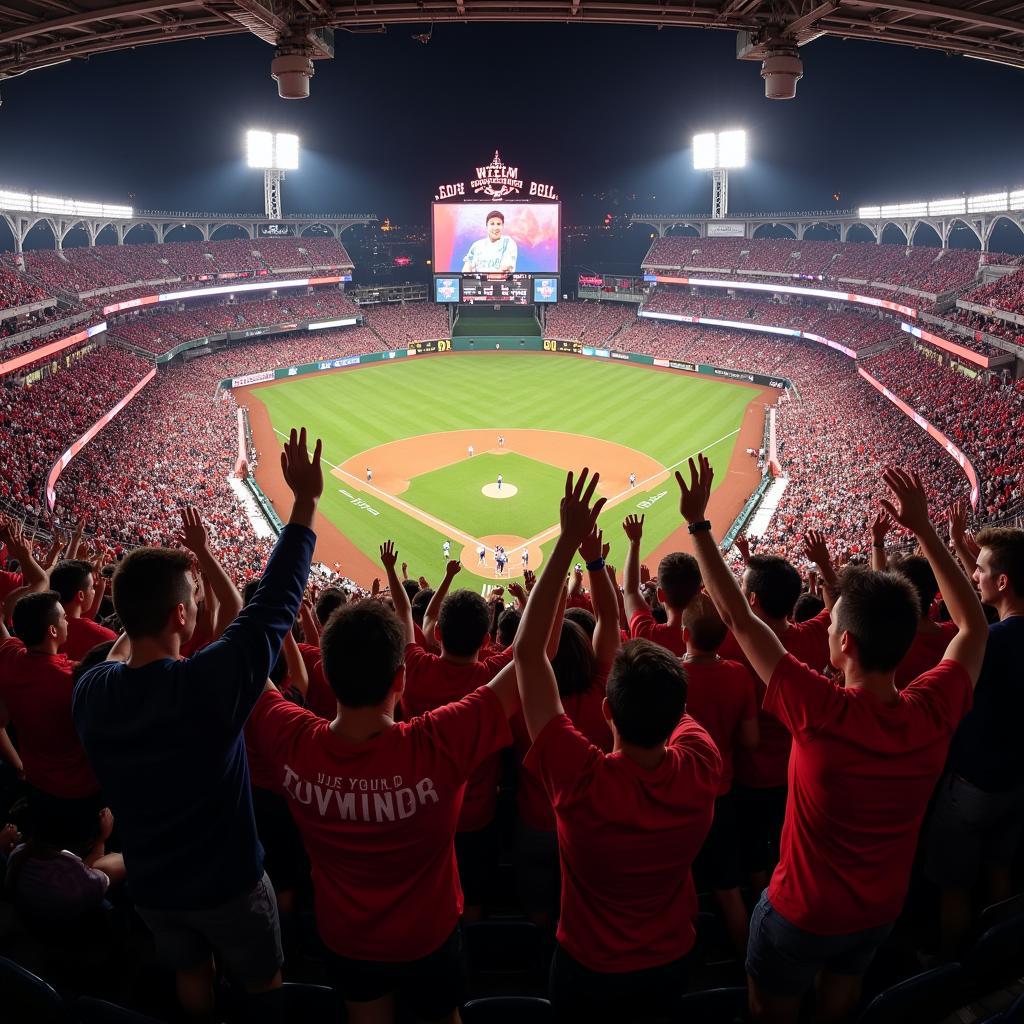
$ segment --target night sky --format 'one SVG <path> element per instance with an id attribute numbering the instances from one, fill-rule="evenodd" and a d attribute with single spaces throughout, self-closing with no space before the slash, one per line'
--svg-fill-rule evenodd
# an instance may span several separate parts
<path id="1" fill-rule="evenodd" d="M 253 211 L 262 208 L 261 176 L 244 168 L 243 135 L 247 126 L 296 131 L 303 141 L 302 167 L 284 183 L 285 211 L 371 211 L 398 222 L 427 223 L 430 198 L 439 182 L 465 180 L 498 149 L 526 178 L 554 183 L 565 203 L 567 222 L 593 221 L 619 201 L 616 211 L 651 209 L 694 213 L 710 206 L 710 179 L 690 168 L 689 137 L 708 128 L 745 127 L 750 133 L 751 167 L 730 177 L 731 211 L 828 208 L 838 190 L 843 208 L 873 202 L 937 198 L 1024 185 L 1024 71 L 897 46 L 820 39 L 801 50 L 806 72 L 794 102 L 765 101 L 758 63 L 735 61 L 732 32 L 542 25 L 437 25 L 427 46 L 411 39 L 426 26 L 390 29 L 386 35 L 354 36 L 338 31 L 336 59 L 317 62 L 309 101 L 281 101 L 268 74 L 272 48 L 251 37 L 162 45 L 66 64 L 0 83 L 0 185 L 159 209 Z"/>

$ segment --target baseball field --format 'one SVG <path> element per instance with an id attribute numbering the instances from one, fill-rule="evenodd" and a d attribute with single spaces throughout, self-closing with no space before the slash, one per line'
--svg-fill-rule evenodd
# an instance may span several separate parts
<path id="1" fill-rule="evenodd" d="M 600 522 L 611 545 L 610 563 L 621 566 L 626 547 L 620 521 L 629 512 L 647 514 L 642 556 L 653 563 L 666 551 L 689 547 L 681 526 L 673 470 L 698 451 L 706 450 L 716 470 L 716 487 L 710 512 L 721 535 L 757 485 L 756 463 L 744 450 L 761 446 L 766 389 L 671 371 L 556 354 L 491 352 L 415 357 L 254 386 L 235 393 L 240 403 L 248 406 L 254 437 L 262 456 L 255 477 L 284 517 L 289 503 L 274 452 L 289 427 L 304 425 L 323 440 L 328 477 L 318 519 L 318 558 L 366 586 L 381 572 L 377 559 L 380 542 L 391 537 L 412 575 L 436 576 L 444 562 L 444 543 L 464 564 L 463 586 L 471 585 L 475 573 L 481 588 L 499 578 L 495 555 L 500 546 L 508 555 L 504 579 L 521 578 L 525 550 L 530 568 L 537 570 L 557 533 L 559 499 L 567 470 L 587 466 L 602 473 L 599 491 L 610 499 Z"/>

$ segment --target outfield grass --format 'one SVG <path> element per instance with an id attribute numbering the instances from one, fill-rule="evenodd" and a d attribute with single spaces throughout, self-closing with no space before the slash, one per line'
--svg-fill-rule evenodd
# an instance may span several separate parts
<path id="1" fill-rule="evenodd" d="M 590 435 L 641 450 L 668 467 L 713 444 L 708 453 L 720 481 L 725 474 L 751 392 L 726 382 L 653 371 L 592 360 L 533 353 L 471 353 L 373 364 L 350 371 L 284 381 L 258 391 L 278 432 L 300 424 L 324 439 L 324 456 L 334 466 L 359 453 L 399 438 L 470 428 L 501 430 L 529 428 Z M 465 491 L 446 493 L 429 478 L 453 470 L 457 482 L 481 456 L 416 479 L 402 497 L 417 506 L 412 493 L 422 488 L 433 514 L 454 525 L 479 524 L 473 535 L 508 533 L 529 537 L 558 520 L 558 488 L 549 493 L 551 473 L 561 481 L 561 473 L 526 459 L 530 493 L 536 496 L 538 529 L 521 528 L 512 511 L 520 496 L 504 501 L 484 498 L 478 490 L 487 480 L 465 482 Z M 356 504 L 336 477 L 330 477 L 320 509 L 351 541 L 376 561 L 380 542 L 391 536 L 412 568 L 422 565 L 430 569 L 439 562 L 443 534 L 364 494 L 369 510 Z M 671 480 L 650 491 L 641 488 L 603 516 L 601 524 L 612 547 L 610 559 L 621 567 L 626 545 L 619 524 L 627 512 L 641 512 L 639 502 L 655 500 L 647 515 L 642 555 L 654 549 L 679 523 L 676 486 Z M 523 492 L 522 514 L 534 523 L 533 499 Z M 495 457 L 508 466 L 514 453 Z"/>

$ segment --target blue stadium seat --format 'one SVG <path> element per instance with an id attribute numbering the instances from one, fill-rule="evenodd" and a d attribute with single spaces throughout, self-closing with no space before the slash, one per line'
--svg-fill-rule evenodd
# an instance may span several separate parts
<path id="1" fill-rule="evenodd" d="M 77 1024 L 161 1024 L 157 1019 L 104 1000 L 81 996 L 74 1004 L 74 1018 Z"/>
<path id="2" fill-rule="evenodd" d="M 909 1021 L 919 1024 L 929 1024 L 943 1019 L 956 1009 L 960 1002 L 963 973 L 960 964 L 945 964 L 898 982 L 876 996 L 863 1011 L 856 1024 L 905 1024 Z"/>
<path id="3" fill-rule="evenodd" d="M 2 1008 L 4 1021 L 13 1024 L 66 1024 L 72 1019 L 67 1006 L 56 990 L 47 982 L 8 958 L 0 957 L 0 1004 Z"/>
<path id="4" fill-rule="evenodd" d="M 682 1024 L 731 1024 L 747 1020 L 748 993 L 746 988 L 741 986 L 710 989 L 687 994 L 680 1000 L 677 1020 Z"/>
<path id="5" fill-rule="evenodd" d="M 464 1005 L 461 1011 L 463 1024 L 550 1024 L 555 1020 L 550 1003 L 546 999 L 524 996 L 499 996 L 472 1000 Z"/>

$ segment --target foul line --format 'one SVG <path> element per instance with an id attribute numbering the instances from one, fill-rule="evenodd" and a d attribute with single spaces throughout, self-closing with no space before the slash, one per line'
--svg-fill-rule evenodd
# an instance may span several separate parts
<path id="1" fill-rule="evenodd" d="M 322 454 L 322 460 L 340 475 L 354 481 L 360 489 L 371 491 L 379 496 L 384 502 L 421 520 L 440 527 L 448 534 L 478 548 L 482 546 L 492 554 L 495 549 L 481 544 L 480 540 L 454 527 L 450 524 L 415 506 L 367 482 L 326 459 Z M 650 483 L 670 473 L 676 468 L 702 452 L 706 452 L 739 433 L 741 428 L 737 428 L 707 445 L 702 446 L 683 458 L 638 482 L 635 487 L 629 487 L 607 499 L 606 508 L 615 505 L 623 498 Z M 538 545 L 559 533 L 560 524 L 555 524 L 505 553 L 512 555 L 532 545 Z M 284 439 L 288 435 L 274 427 L 274 432 Z"/>

